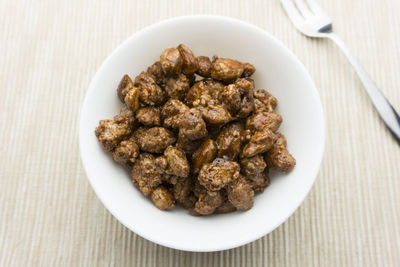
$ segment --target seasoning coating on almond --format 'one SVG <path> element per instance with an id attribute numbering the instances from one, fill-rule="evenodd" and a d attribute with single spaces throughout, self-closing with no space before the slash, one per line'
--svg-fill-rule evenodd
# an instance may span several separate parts
<path id="1" fill-rule="evenodd" d="M 232 81 L 240 77 L 244 71 L 244 67 L 242 63 L 236 60 L 225 58 L 217 58 L 216 60 L 212 62 L 211 72 L 211 76 L 213 79 L 220 80 L 226 82 Z"/>
<path id="2" fill-rule="evenodd" d="M 257 88 L 255 82 L 251 77 L 257 69 L 249 62 L 242 62 L 235 59 L 213 56 L 212 60 L 204 55 L 195 56 L 194 52 L 182 43 L 174 48 L 166 48 L 157 60 L 144 71 L 138 73 L 133 81 L 126 73 L 122 78 L 117 89 L 117 96 L 124 103 L 120 113 L 111 119 L 101 120 L 95 130 L 95 134 L 104 151 L 111 153 L 114 161 L 130 171 L 133 185 L 152 201 L 157 208 L 162 211 L 171 209 L 178 205 L 188 210 L 191 215 L 202 216 L 213 214 L 223 214 L 236 211 L 247 211 L 254 206 L 254 194 L 265 192 L 271 181 L 269 171 L 274 170 L 287 173 L 294 168 L 296 161 L 286 148 L 286 139 L 279 129 L 283 119 L 276 111 L 278 100 L 265 90 Z"/>

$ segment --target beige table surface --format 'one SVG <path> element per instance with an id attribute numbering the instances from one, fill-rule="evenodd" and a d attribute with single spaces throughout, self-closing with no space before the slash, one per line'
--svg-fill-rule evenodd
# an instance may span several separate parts
<path id="1" fill-rule="evenodd" d="M 0 266 L 400 266 L 400 148 L 379 119 L 352 68 L 334 44 L 325 40 L 310 40 L 298 34 L 281 9 L 278 0 L 246 1 L 242 0 L 222 1 L 213 0 L 179 1 L 102 1 L 0 0 L 0 151 Z M 250 244 L 231 250 L 212 253 L 194 253 L 178 251 L 154 244 L 136 235 L 120 224 L 103 206 L 90 186 L 81 165 L 78 148 L 78 122 L 81 105 L 92 77 L 103 61 L 119 44 L 141 28 L 166 18 L 193 13 L 207 13 L 231 16 L 254 24 L 273 34 L 295 52 L 308 69 L 318 88 L 326 114 L 327 126 L 326 152 L 318 178 L 308 197 L 290 219 L 270 234 Z M 400 0 L 318 0 L 335 21 L 334 28 L 354 52 L 388 98 L 400 111 Z"/>

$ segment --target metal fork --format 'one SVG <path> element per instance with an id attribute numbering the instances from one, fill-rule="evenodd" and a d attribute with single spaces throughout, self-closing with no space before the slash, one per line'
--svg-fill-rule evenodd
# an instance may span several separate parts
<path id="1" fill-rule="evenodd" d="M 377 111 L 387 127 L 400 145 L 400 117 L 393 107 L 382 93 L 377 87 L 368 74 L 352 54 L 345 44 L 333 31 L 331 19 L 326 15 L 317 3 L 313 0 L 281 0 L 281 3 L 288 16 L 298 30 L 307 36 L 317 38 L 328 38 L 335 42 L 343 52 L 353 66 L 363 84 Z"/>

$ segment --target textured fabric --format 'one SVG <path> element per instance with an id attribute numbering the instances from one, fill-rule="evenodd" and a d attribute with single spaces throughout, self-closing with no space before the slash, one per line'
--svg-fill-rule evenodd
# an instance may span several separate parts
<path id="1" fill-rule="evenodd" d="M 356 74 L 336 46 L 328 40 L 312 40 L 304 37 L 296 31 L 281 8 L 278 0 L 230 1 L 203 0 L 179 1 L 151 1 L 73 0 L 56 1 L 0 0 L 0 148 L 2 155 L 0 163 L 0 266 L 244 266 L 400 266 L 400 149 L 374 110 Z M 166 18 L 195 13 L 219 14 L 238 18 L 256 25 L 273 34 L 295 52 L 313 77 L 322 98 L 327 124 L 326 152 L 318 178 L 309 195 L 300 207 L 284 224 L 268 235 L 252 243 L 236 249 L 212 253 L 194 253 L 178 251 L 157 245 L 138 236 L 120 224 L 103 206 L 89 185 L 80 162 L 78 144 L 78 122 L 81 105 L 91 79 L 103 61 L 117 45 L 141 28 Z M 400 111 L 399 43 L 400 1 L 390 0 L 318 0 L 334 21 L 334 28 L 349 46 L 394 106 Z"/>

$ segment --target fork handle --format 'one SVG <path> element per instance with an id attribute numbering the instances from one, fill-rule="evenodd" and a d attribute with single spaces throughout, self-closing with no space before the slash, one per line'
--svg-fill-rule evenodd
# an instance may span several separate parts
<path id="1" fill-rule="evenodd" d="M 378 88 L 368 74 L 353 55 L 343 41 L 334 33 L 330 33 L 326 35 L 339 46 L 350 62 L 353 66 L 364 86 L 376 109 L 378 113 L 398 143 L 400 144 L 400 116 L 395 110 L 390 103 Z"/>

